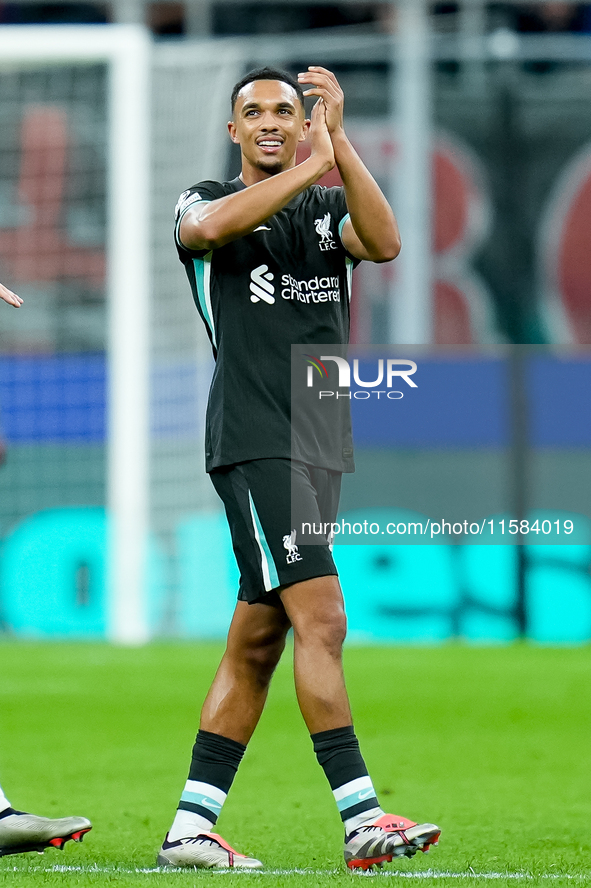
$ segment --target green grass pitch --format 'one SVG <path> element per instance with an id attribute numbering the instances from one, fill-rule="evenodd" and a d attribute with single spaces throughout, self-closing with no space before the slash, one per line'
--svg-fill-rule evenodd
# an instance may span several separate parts
<path id="1" fill-rule="evenodd" d="M 517 644 L 506 648 L 472 648 L 452 644 L 436 648 L 348 647 L 345 666 L 363 752 L 384 807 L 394 813 L 436 822 L 444 828 L 440 845 L 429 854 L 392 864 L 376 875 L 348 874 L 342 860 L 342 831 L 329 788 L 317 764 L 293 694 L 289 649 L 275 677 L 268 705 L 220 819 L 219 830 L 235 847 L 260 857 L 268 865 L 265 874 L 155 871 L 155 854 L 172 817 L 186 776 L 200 705 L 219 659 L 221 646 L 213 644 L 155 644 L 134 651 L 95 644 L 37 644 L 9 642 L 0 643 L 0 779 L 14 806 L 51 816 L 78 813 L 90 816 L 95 826 L 82 845 L 68 844 L 65 850 L 0 858 L 0 886 L 200 886 L 204 885 L 337 886 L 368 878 L 387 885 L 495 884 L 568 885 L 591 882 L 591 649 L 547 649 Z"/>

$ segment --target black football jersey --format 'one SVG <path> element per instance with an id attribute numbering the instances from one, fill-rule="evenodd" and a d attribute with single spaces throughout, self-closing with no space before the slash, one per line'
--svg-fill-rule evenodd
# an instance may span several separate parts
<path id="1" fill-rule="evenodd" d="M 254 459 L 277 457 L 298 459 L 316 466 L 347 472 L 354 470 L 349 408 L 342 398 L 332 409 L 325 408 L 309 423 L 298 422 L 298 432 L 292 436 L 291 415 L 291 344 L 309 344 L 313 354 L 315 344 L 343 344 L 349 342 L 351 273 L 357 261 L 345 251 L 340 235 L 348 214 L 343 188 L 312 185 L 248 235 L 209 252 L 189 250 L 180 242 L 179 229 L 183 213 L 197 202 L 214 200 L 245 188 L 240 177 L 228 182 L 202 181 L 181 194 L 175 213 L 175 238 L 179 256 L 186 269 L 195 303 L 209 334 L 216 362 L 209 395 L 206 420 L 206 470 Z M 339 447 L 326 442 L 337 430 Z"/>

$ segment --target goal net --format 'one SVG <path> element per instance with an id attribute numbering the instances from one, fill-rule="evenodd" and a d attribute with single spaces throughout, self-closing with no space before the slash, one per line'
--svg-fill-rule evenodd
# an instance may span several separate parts
<path id="1" fill-rule="evenodd" d="M 1 617 L 8 629 L 27 634 L 104 635 L 123 641 L 140 641 L 148 635 L 143 586 L 147 521 L 148 383 L 148 100 L 149 40 L 144 30 L 135 26 L 46 28 L 0 27 L 0 279 L 26 300 L 18 312 L 2 304 L 0 323 L 0 421 L 5 461 L 0 469 Z"/>
<path id="2" fill-rule="evenodd" d="M 225 135 L 230 90 L 243 67 L 235 44 L 152 45 L 144 29 L 132 25 L 100 28 L 51 28 L 15 27 L 0 29 L 0 280 L 25 299 L 18 312 L 3 305 L 0 320 L 0 440 L 6 456 L 0 471 L 0 619 L 6 629 L 20 634 L 107 637 L 119 642 L 139 643 L 154 635 L 207 634 L 207 626 L 196 618 L 200 599 L 210 588 L 199 546 L 225 553 L 228 543 L 211 530 L 211 514 L 220 509 L 204 471 L 203 418 L 212 360 L 172 239 L 173 213 L 179 194 L 200 178 L 223 178 L 227 170 L 229 142 Z M 208 557 L 212 574 L 223 565 Z"/>

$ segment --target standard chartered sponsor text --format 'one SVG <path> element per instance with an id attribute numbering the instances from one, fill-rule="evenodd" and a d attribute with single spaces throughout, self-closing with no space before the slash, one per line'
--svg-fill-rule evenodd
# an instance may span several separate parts
<path id="1" fill-rule="evenodd" d="M 331 301 L 339 302 L 341 298 L 339 276 L 321 277 L 316 276 L 308 280 L 298 280 L 290 274 L 283 274 L 281 280 L 282 288 L 281 293 L 282 298 L 288 300 L 294 300 L 307 303 L 315 303 Z"/>

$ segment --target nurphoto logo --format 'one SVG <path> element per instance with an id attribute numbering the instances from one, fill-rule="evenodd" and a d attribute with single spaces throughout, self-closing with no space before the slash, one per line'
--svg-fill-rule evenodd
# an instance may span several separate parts
<path id="1" fill-rule="evenodd" d="M 363 390 L 350 393 L 351 381 L 351 366 L 349 361 L 341 356 L 333 355 L 322 355 L 318 357 L 308 354 L 304 354 L 307 361 L 307 388 L 314 388 L 314 382 L 317 372 L 322 382 L 328 381 L 329 373 L 325 362 L 334 362 L 338 369 L 338 387 L 348 391 L 320 390 L 318 394 L 319 399 L 331 397 L 342 398 L 354 398 L 360 400 L 369 399 L 372 394 L 379 398 L 384 393 L 389 400 L 399 400 L 404 396 L 402 392 L 393 390 L 394 379 L 398 382 L 402 380 L 411 388 L 418 388 L 417 384 L 410 377 L 417 371 L 417 363 L 408 359 L 379 358 L 377 362 L 376 375 L 374 379 L 366 380 L 360 378 L 359 359 L 355 358 L 353 362 L 353 381 Z M 385 381 L 386 389 L 378 389 Z M 366 389 L 373 389 L 372 393 Z"/>

